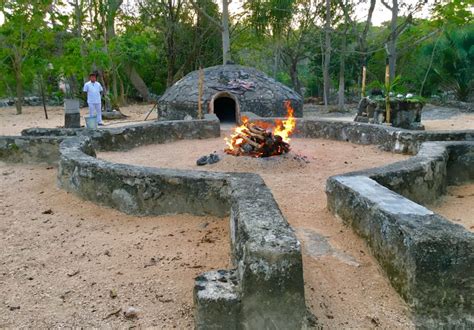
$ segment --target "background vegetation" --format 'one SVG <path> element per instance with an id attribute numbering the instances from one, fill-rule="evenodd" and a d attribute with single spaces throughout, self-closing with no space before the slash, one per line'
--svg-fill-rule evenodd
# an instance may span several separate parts
<path id="1" fill-rule="evenodd" d="M 0 11 L 4 17 L 4 22 L 0 27 L 0 97 L 15 99 L 20 114 L 24 95 L 46 95 L 49 100 L 61 102 L 63 97 L 79 96 L 82 85 L 91 71 L 97 71 L 106 90 L 108 102 L 113 106 L 123 105 L 132 100 L 150 101 L 190 71 L 203 67 L 222 64 L 224 56 L 235 63 L 257 67 L 306 96 L 320 97 L 328 104 L 333 103 L 344 109 L 348 97 L 360 95 L 362 65 L 366 62 L 368 83 L 384 80 L 385 62 L 389 58 L 391 80 L 400 75 L 399 91 L 428 96 L 451 93 L 459 100 L 467 101 L 473 89 L 474 55 L 474 30 L 472 4 L 470 0 L 437 1 L 428 3 L 424 1 L 383 0 L 254 0 L 243 1 L 243 11 L 231 13 L 227 9 L 230 0 L 138 0 L 134 1 L 112 0 L 60 0 L 10 1 L 0 1 Z M 378 1 L 390 10 L 392 19 L 381 26 L 372 25 L 373 6 Z M 356 9 L 362 2 L 368 5 L 367 12 L 362 18 L 356 19 Z M 424 19 L 416 18 L 417 11 L 429 9 L 430 17 Z M 226 47 L 226 36 L 231 46 Z"/>

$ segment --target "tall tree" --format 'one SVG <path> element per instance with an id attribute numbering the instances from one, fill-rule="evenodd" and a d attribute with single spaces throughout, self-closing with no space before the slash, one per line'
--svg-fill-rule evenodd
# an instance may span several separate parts
<path id="1" fill-rule="evenodd" d="M 326 108 L 328 107 L 330 96 L 330 90 L 331 82 L 329 68 L 330 70 L 331 46 L 331 0 L 325 0 L 325 21 L 324 30 L 325 36 L 324 49 L 323 72 L 324 96 L 323 94 L 324 99 L 324 103 Z"/>
<path id="2" fill-rule="evenodd" d="M 348 0 L 344 0 L 340 2 L 344 15 L 344 19 L 342 24 L 341 33 L 342 34 L 341 39 L 340 55 L 339 59 L 340 63 L 339 72 L 338 101 L 338 111 L 345 111 L 345 64 L 347 53 L 347 40 L 349 28 L 351 7 Z"/>
<path id="3" fill-rule="evenodd" d="M 279 70 L 283 39 L 285 35 L 291 28 L 291 22 L 297 8 L 297 0 L 250 0 L 245 2 L 244 8 L 250 12 L 250 21 L 259 36 L 269 36 L 272 38 L 273 46 L 273 76 L 275 79 Z"/>
<path id="4" fill-rule="evenodd" d="M 388 56 L 389 65 L 390 81 L 395 77 L 396 69 L 397 49 L 396 45 L 397 39 L 399 35 L 398 22 L 399 9 L 399 4 L 398 0 L 392 0 L 392 4 L 390 6 L 385 0 L 381 0 L 382 4 L 391 11 L 390 30 L 390 34 L 386 45 L 386 49 Z"/>
<path id="5" fill-rule="evenodd" d="M 298 66 L 300 62 L 308 58 L 310 53 L 309 49 L 314 35 L 313 33 L 315 29 L 315 20 L 317 13 L 316 7 L 314 1 L 301 1 L 295 10 L 294 21 L 290 24 L 287 25 L 285 36 L 282 41 L 282 60 L 288 69 L 293 89 L 300 94 L 302 94 L 302 85 L 299 77 Z"/>
<path id="6" fill-rule="evenodd" d="M 75 0 L 68 3 L 73 7 L 74 34 L 77 39 L 79 43 L 80 53 L 82 58 L 86 58 L 86 53 L 84 45 L 83 34 L 83 27 L 85 7 L 85 0 Z M 82 70 L 80 78 L 86 83 L 86 70 L 84 65 L 84 61 L 81 60 L 81 68 Z"/>
<path id="7" fill-rule="evenodd" d="M 47 33 L 45 18 L 48 11 L 51 5 L 51 1 L 35 1 L 33 2 L 22 0 L 10 1 L 6 3 L 0 8 L 5 18 L 5 22 L 0 28 L 0 45 L 2 57 L 14 74 L 16 82 L 16 102 L 15 100 L 17 114 L 21 114 L 24 95 L 24 84 L 23 77 L 26 63 L 30 58 L 34 56 L 35 50 L 40 48 L 44 39 L 44 34 Z"/>
<path id="8" fill-rule="evenodd" d="M 145 0 L 140 2 L 142 20 L 147 24 L 153 26 L 164 39 L 164 50 L 166 59 L 167 77 L 166 75 L 167 86 L 170 86 L 192 67 L 193 62 L 200 62 L 200 52 L 206 48 L 205 45 L 213 35 L 208 32 L 216 29 L 216 25 L 210 21 L 207 16 L 216 21 L 217 6 L 213 7 L 212 1 L 206 0 L 201 0 L 194 5 L 199 6 L 200 10 L 194 15 L 194 6 L 188 6 L 186 1 L 178 0 L 161 0 L 157 1 Z"/>
<path id="9" fill-rule="evenodd" d="M 221 21 L 217 20 L 216 18 L 211 16 L 199 2 L 195 0 L 190 0 L 190 2 L 194 8 L 198 11 L 211 22 L 221 31 L 222 37 L 222 52 L 223 64 L 226 64 L 232 61 L 231 51 L 230 38 L 229 5 L 232 0 L 221 0 L 222 10 Z"/>
<path id="10" fill-rule="evenodd" d="M 397 51 L 397 41 L 400 35 L 404 32 L 408 25 L 412 22 L 413 18 L 413 14 L 420 10 L 425 4 L 427 0 L 418 0 L 414 3 L 408 4 L 400 0 L 392 0 L 391 5 L 385 0 L 381 0 L 381 2 L 386 8 L 390 10 L 391 14 L 391 18 L 389 28 L 390 30 L 388 39 L 386 45 L 386 50 L 389 63 L 389 68 L 390 80 L 394 79 L 396 75 Z M 399 24 L 399 19 L 400 9 L 403 7 L 407 8 L 407 15 L 403 22 Z"/>

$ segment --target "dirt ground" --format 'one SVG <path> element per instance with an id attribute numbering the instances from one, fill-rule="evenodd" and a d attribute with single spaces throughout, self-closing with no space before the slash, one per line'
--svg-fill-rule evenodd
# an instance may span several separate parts
<path id="1" fill-rule="evenodd" d="M 13 327 L 127 327 L 192 328 L 192 290 L 194 276 L 208 270 L 229 267 L 228 219 L 194 217 L 185 215 L 161 217 L 134 217 L 87 202 L 56 188 L 56 168 L 42 166 L 8 165 L 0 162 L 0 328 Z M 324 191 L 326 177 L 332 175 L 392 162 L 405 157 L 382 152 L 374 147 L 322 140 L 294 140 L 292 154 L 285 157 L 266 159 L 235 158 L 228 155 L 221 163 L 198 169 L 222 171 L 248 171 L 260 173 L 272 190 L 284 214 L 296 231 L 304 247 L 304 261 L 307 301 L 322 326 L 333 328 L 413 328 L 407 307 L 394 291 L 362 240 L 327 212 Z M 223 149 L 222 139 L 202 141 L 185 141 L 136 149 L 124 154 L 114 153 L 99 155 L 111 160 L 148 165 L 197 169 L 194 162 L 199 156 Z M 33 127 L 61 127 L 64 120 L 62 107 L 48 108 L 49 120 L 45 120 L 42 107 L 24 107 L 24 114 L 16 116 L 14 107 L 0 108 L 0 135 L 19 135 L 22 129 Z M 460 116 L 424 122 L 428 129 L 474 129 L 472 115 Z M 124 120 L 105 122 L 112 127 L 142 121 L 153 105 L 134 105 L 121 109 L 129 117 Z M 447 196 L 445 204 L 451 205 L 450 199 L 472 205 L 471 191 L 453 191 L 451 196 Z M 132 306 L 139 310 L 137 319 L 126 319 L 122 312 Z M 454 221 L 463 217 L 456 214 L 442 213 L 448 209 L 441 204 L 439 212 Z M 150 160 L 149 154 L 161 155 Z M 86 115 L 88 109 L 82 109 L 81 114 Z"/>
<path id="2" fill-rule="evenodd" d="M 423 120 L 422 123 L 425 127 L 425 130 L 429 131 L 448 130 L 474 130 L 474 114 L 466 114 L 462 115 L 447 119 L 429 120 Z"/>
<path id="3" fill-rule="evenodd" d="M 429 206 L 430 209 L 452 221 L 463 226 L 468 230 L 474 232 L 474 214 L 473 210 L 474 202 L 474 184 L 466 184 L 459 186 L 449 186 L 446 194 L 442 197 L 433 205 Z"/>
<path id="4" fill-rule="evenodd" d="M 137 148 L 125 153 L 100 153 L 97 157 L 117 162 L 152 166 L 219 171 L 255 172 L 260 174 L 271 189 L 282 211 L 296 232 L 304 248 L 304 271 L 307 302 L 323 327 L 332 328 L 371 328 L 379 326 L 383 328 L 413 328 L 407 307 L 388 282 L 363 241 L 326 210 L 325 183 L 328 176 L 380 165 L 405 159 L 405 156 L 383 152 L 372 146 L 361 146 L 337 141 L 293 139 L 291 143 L 294 151 L 283 157 L 274 157 L 263 159 L 222 155 L 224 143 L 222 138 L 208 140 L 180 141 L 163 145 L 156 145 Z M 197 158 L 215 151 L 224 157 L 219 163 L 198 168 L 195 164 Z"/>
<path id="5" fill-rule="evenodd" d="M 49 120 L 45 119 L 42 106 L 24 106 L 22 115 L 15 115 L 16 111 L 15 107 L 0 108 L 0 135 L 19 135 L 23 129 L 34 127 L 45 127 L 49 128 L 62 127 L 64 124 L 64 111 L 63 107 L 48 107 Z M 426 130 L 453 130 L 474 129 L 474 114 L 461 114 L 458 110 L 446 108 L 440 108 L 440 114 L 432 115 L 427 115 L 428 120 L 423 119 L 422 122 L 425 126 Z M 123 114 L 129 117 L 119 120 L 104 120 L 105 127 L 114 127 L 121 126 L 132 123 L 142 122 L 148 112 L 154 106 L 151 104 L 136 104 L 120 108 Z M 323 113 L 311 111 L 305 111 L 304 116 L 308 118 L 323 118 L 335 120 L 352 121 L 354 116 L 352 113 Z M 88 115 L 88 108 L 81 108 L 81 124 L 85 126 L 84 116 Z M 156 112 L 152 112 L 148 120 L 156 119 Z M 430 106 L 428 111 L 433 112 L 436 107 Z M 452 111 L 455 115 L 449 116 Z"/>
<path id="6" fill-rule="evenodd" d="M 193 313 L 192 290 L 197 274 L 213 269 L 225 269 L 229 267 L 228 220 L 219 218 L 182 215 L 159 217 L 133 217 L 83 200 L 56 187 L 56 168 L 42 166 L 7 165 L 0 163 L 0 328 L 80 328 L 84 327 L 117 328 L 145 327 L 174 328 L 193 328 Z M 138 308 L 138 319 L 127 319 L 122 313 L 130 307 Z"/>
<path id="7" fill-rule="evenodd" d="M 49 119 L 45 119 L 43 107 L 37 106 L 24 106 L 22 115 L 16 115 L 16 111 L 15 107 L 10 107 L 0 108 L 0 135 L 19 135 L 23 129 L 36 127 L 49 128 L 64 127 L 64 107 L 48 107 L 48 115 Z M 104 127 L 114 127 L 143 121 L 148 111 L 152 109 L 153 104 L 136 104 L 121 108 L 121 112 L 129 117 L 119 120 L 104 120 Z M 85 126 L 84 116 L 88 116 L 88 108 L 81 108 L 81 125 Z M 148 120 L 156 119 L 156 112 L 152 112 Z"/>

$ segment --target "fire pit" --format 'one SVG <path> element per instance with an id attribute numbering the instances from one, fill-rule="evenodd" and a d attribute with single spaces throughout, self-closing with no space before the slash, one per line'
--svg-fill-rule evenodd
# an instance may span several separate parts
<path id="1" fill-rule="evenodd" d="M 228 146 L 224 149 L 225 153 L 236 156 L 267 157 L 268 157 L 290 152 L 290 137 L 294 130 L 296 125 L 294 114 L 294 110 L 291 106 L 290 101 L 285 101 L 285 106 L 287 110 L 287 115 L 285 120 L 276 120 L 274 125 L 263 122 L 249 122 L 248 117 L 242 117 L 243 124 L 235 129 L 229 138 L 224 138 Z"/>

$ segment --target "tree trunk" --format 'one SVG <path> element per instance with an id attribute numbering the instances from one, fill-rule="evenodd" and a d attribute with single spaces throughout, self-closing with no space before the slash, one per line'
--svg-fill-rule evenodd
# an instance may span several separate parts
<path id="1" fill-rule="evenodd" d="M 115 18 L 119 9 L 122 4 L 123 0 L 108 0 L 108 9 L 106 15 L 107 15 L 106 26 L 106 36 L 107 42 L 114 38 L 115 36 Z"/>
<path id="2" fill-rule="evenodd" d="M 118 93 L 117 76 L 118 74 L 116 70 L 114 68 L 113 72 L 112 81 L 112 92 L 114 96 L 114 102 L 118 104 Z"/>
<path id="3" fill-rule="evenodd" d="M 145 102 L 149 102 L 150 101 L 150 97 L 147 86 L 139 74 L 136 70 L 134 66 L 127 66 L 129 67 L 125 70 L 131 82 L 134 87 L 140 94 Z"/>
<path id="4" fill-rule="evenodd" d="M 346 41 L 347 27 L 345 27 L 342 38 L 341 45 L 340 65 L 339 74 L 339 79 L 338 102 L 338 110 L 341 111 L 345 111 L 345 68 L 346 46 Z"/>
<path id="5" fill-rule="evenodd" d="M 119 98 L 119 102 L 121 106 L 125 106 L 126 105 L 125 92 L 123 81 L 123 80 L 120 74 L 118 74 L 119 83 L 120 93 Z"/>
<path id="6" fill-rule="evenodd" d="M 326 11 L 325 34 L 325 39 L 324 62 L 323 72 L 324 88 L 324 103 L 327 110 L 329 102 L 330 96 L 330 80 L 329 69 L 330 65 L 331 47 L 331 35 L 330 37 L 331 21 L 330 0 L 326 0 Z"/>
<path id="7" fill-rule="evenodd" d="M 273 67 L 272 71 L 273 75 L 273 77 L 276 81 L 278 73 L 278 72 L 280 65 L 281 49 L 279 40 L 274 40 L 275 49 L 274 50 Z"/>
<path id="8" fill-rule="evenodd" d="M 17 115 L 22 114 L 23 94 L 23 85 L 21 75 L 21 73 L 17 74 L 16 75 L 16 95 L 17 95 L 15 104 L 16 106 L 16 113 Z"/>
<path id="9" fill-rule="evenodd" d="M 389 66 L 390 80 L 391 81 L 395 78 L 396 72 L 396 67 L 397 53 L 396 44 L 398 35 L 397 30 L 398 13 L 399 9 L 398 4 L 398 0 L 392 0 L 392 16 L 390 26 L 390 36 L 387 45 L 387 49 L 389 62 Z"/>
<path id="10" fill-rule="evenodd" d="M 439 41 L 440 40 L 440 36 L 439 35 L 434 45 L 431 55 L 429 64 L 423 80 L 421 85 L 419 95 L 422 96 L 425 83 L 426 83 L 429 73 L 431 70 L 433 64 L 435 52 Z"/>
<path id="11" fill-rule="evenodd" d="M 86 59 L 86 52 L 84 47 L 84 43 L 82 37 L 82 25 L 83 17 L 82 19 L 83 4 L 83 0 L 75 0 L 74 5 L 74 9 L 76 24 L 76 37 L 78 38 L 80 47 L 80 52 L 82 59 Z M 83 60 L 81 60 L 81 67 L 82 73 L 81 71 L 82 78 L 81 76 L 83 83 L 87 82 L 87 75 Z"/>
<path id="12" fill-rule="evenodd" d="M 40 87 L 41 96 L 42 100 L 43 107 L 44 109 L 45 119 L 48 119 L 48 116 L 46 104 L 46 98 L 45 94 L 44 81 L 43 76 L 38 76 Z"/>
<path id="13" fill-rule="evenodd" d="M 297 66 L 298 61 L 292 59 L 290 67 L 290 75 L 293 87 L 293 88 L 297 93 L 301 95 L 301 85 L 299 79 L 298 73 Z"/>
<path id="14" fill-rule="evenodd" d="M 231 61 L 230 39 L 229 24 L 229 9 L 228 11 L 229 0 L 222 0 L 222 6 L 223 10 L 222 15 L 222 35 L 223 57 L 223 63 L 224 65 Z"/>
<path id="15" fill-rule="evenodd" d="M 374 10 L 376 2 L 376 0 L 371 0 L 370 2 L 370 6 L 368 12 L 367 18 L 363 32 L 360 36 L 359 39 L 359 49 L 361 54 L 360 63 L 360 67 L 362 67 L 367 65 L 367 37 L 368 33 L 371 23 Z M 362 81 L 362 70 L 360 70 L 358 76 L 358 84 L 360 87 L 360 85 Z"/>
<path id="16" fill-rule="evenodd" d="M 171 31 L 169 32 L 169 36 L 167 39 L 167 87 L 170 87 L 173 83 L 175 73 L 175 69 L 176 57 L 174 46 L 174 31 L 173 33 L 174 27 L 170 27 Z"/>
<path id="17" fill-rule="evenodd" d="M 15 72 L 16 84 L 16 99 L 15 103 L 16 107 L 16 114 L 18 115 L 22 114 L 22 108 L 24 96 L 24 94 L 22 76 L 22 68 L 21 61 L 22 60 L 17 57 L 15 57 L 15 63 L 14 68 Z"/>

